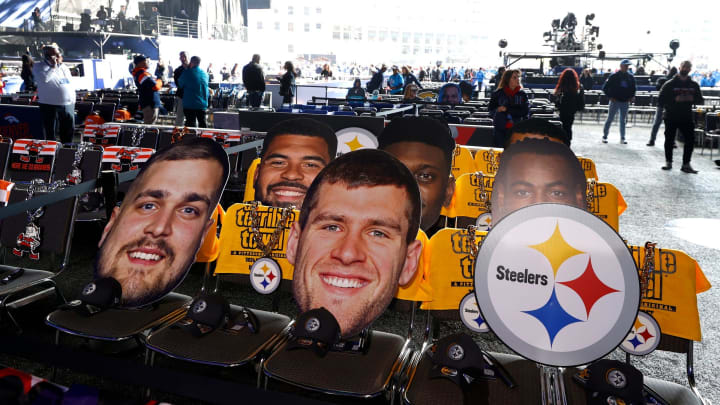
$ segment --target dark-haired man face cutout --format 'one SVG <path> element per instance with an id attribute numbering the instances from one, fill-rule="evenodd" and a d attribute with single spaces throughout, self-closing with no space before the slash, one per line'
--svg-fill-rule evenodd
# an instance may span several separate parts
<path id="1" fill-rule="evenodd" d="M 303 230 L 296 221 L 288 238 L 287 259 L 294 266 L 293 293 L 301 313 L 315 308 L 326 307 L 337 320 L 343 337 L 350 337 L 358 333 L 383 313 L 393 298 L 399 285 L 406 285 L 414 275 L 422 247 L 417 239 L 407 244 L 410 204 L 407 191 L 393 185 L 349 188 L 341 182 L 333 184 L 323 184 L 317 191 L 317 201 L 310 214 Z"/>
<path id="2" fill-rule="evenodd" d="M 194 258 L 212 221 L 209 217 L 212 210 L 211 204 L 218 188 L 222 187 L 220 175 L 223 169 L 217 161 L 201 159 L 159 161 L 152 164 L 138 181 L 131 193 L 127 195 L 121 207 L 115 208 L 99 242 L 100 251 L 96 263 L 96 277 L 113 277 L 122 285 L 122 305 L 133 307 L 141 306 L 155 301 L 174 288 L 181 281 Z"/>
<path id="3" fill-rule="evenodd" d="M 331 158 L 328 153 L 328 145 L 322 137 L 287 134 L 274 137 L 270 144 L 264 152 L 263 157 L 255 173 L 254 186 L 257 200 L 266 205 L 278 207 L 287 207 L 294 206 L 299 209 L 301 207 L 307 191 L 310 185 L 319 172 L 330 162 Z"/>
<path id="4" fill-rule="evenodd" d="M 569 205 L 586 210 L 585 185 L 572 179 L 584 178 L 584 173 L 579 176 L 570 175 L 572 168 L 565 160 L 558 156 L 529 153 L 522 153 L 513 156 L 509 161 L 501 159 L 501 165 L 510 165 L 505 167 L 506 173 L 502 182 L 495 182 L 492 194 L 492 221 L 496 223 L 511 212 L 530 205 L 540 203 L 556 203 Z"/>
<path id="5" fill-rule="evenodd" d="M 419 142 L 397 142 L 387 146 L 383 150 L 391 154 L 399 160 L 413 173 L 420 188 L 422 205 L 421 229 L 427 230 L 437 223 L 442 207 L 450 204 L 455 187 L 455 181 L 450 175 L 450 164 L 446 159 L 442 149 Z"/>

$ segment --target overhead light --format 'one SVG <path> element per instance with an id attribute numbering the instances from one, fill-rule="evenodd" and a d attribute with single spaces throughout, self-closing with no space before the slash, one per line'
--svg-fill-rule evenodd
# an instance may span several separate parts
<path id="1" fill-rule="evenodd" d="M 548 32 L 543 33 L 543 37 L 546 42 L 550 41 L 552 38 L 552 34 L 549 30 Z"/>
<path id="2" fill-rule="evenodd" d="M 587 25 L 591 25 L 592 20 L 594 20 L 595 16 L 595 14 L 593 13 L 586 15 L 585 20 L 585 24 Z"/>
<path id="3" fill-rule="evenodd" d="M 603 45 L 601 44 L 597 44 L 596 48 L 599 50 L 602 50 L 603 49 Z"/>
<path id="4" fill-rule="evenodd" d="M 671 39 L 669 46 L 672 50 L 673 52 L 673 56 L 677 55 L 676 54 L 676 52 L 680 45 L 680 43 L 678 39 L 673 39 L 672 41 Z"/>
<path id="5" fill-rule="evenodd" d="M 593 26 L 590 31 L 590 35 L 600 36 L 599 35 L 599 26 Z"/>
<path id="6" fill-rule="evenodd" d="M 560 19 L 556 19 L 552 20 L 552 28 L 557 29 L 560 27 Z"/>

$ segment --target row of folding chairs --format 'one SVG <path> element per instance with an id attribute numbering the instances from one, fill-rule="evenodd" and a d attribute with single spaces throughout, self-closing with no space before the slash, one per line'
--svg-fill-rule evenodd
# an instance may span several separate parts
<path id="1" fill-rule="evenodd" d="M 461 298 L 471 292 L 471 288 L 447 288 L 448 283 L 456 282 L 465 285 L 468 275 L 461 264 L 469 252 L 469 243 L 459 243 L 453 239 L 469 237 L 468 230 L 447 227 L 428 239 L 419 234 L 427 253 L 420 261 L 423 265 L 408 286 L 397 291 L 396 299 L 410 303 L 411 313 L 419 303 L 425 311 L 426 333 L 419 340 L 411 338 L 414 316 L 410 317 L 407 336 L 372 330 L 365 331 L 366 342 L 361 351 L 329 351 L 323 358 L 308 350 L 290 350 L 292 338 L 289 333 L 294 323 L 287 314 L 247 308 L 237 303 L 229 307 L 229 318 L 233 319 L 249 310 L 255 317 L 253 327 L 230 328 L 230 324 L 223 325 L 199 338 L 184 328 L 192 300 L 189 296 L 172 293 L 155 306 L 144 311 L 109 309 L 88 317 L 62 310 L 55 311 L 47 317 L 47 323 L 61 332 L 86 338 L 105 340 L 138 340 L 151 354 L 146 357 L 152 365 L 157 363 L 156 353 L 173 359 L 226 368 L 251 365 L 256 369 L 258 387 L 272 383 L 287 383 L 316 392 L 362 398 L 385 396 L 392 401 L 399 396 L 406 404 L 436 403 L 440 398 L 461 404 L 463 395 L 480 395 L 474 403 L 532 403 L 538 400 L 540 377 L 535 364 L 518 356 L 498 353 L 485 353 L 497 372 L 496 378 L 477 382 L 479 392 L 472 391 L 467 393 L 447 380 L 443 383 L 429 377 L 433 362 L 430 357 L 435 342 L 430 325 L 435 321 L 458 321 Z M 245 228 L 235 220 L 239 213 L 253 209 L 248 204 L 237 204 L 229 208 L 225 216 L 233 220 L 223 220 L 219 238 L 220 248 L 214 275 L 218 279 L 249 282 L 250 272 L 245 257 L 233 253 Z M 694 387 L 692 351 L 692 340 L 681 336 L 663 335 L 660 349 L 685 354 L 689 387 L 649 378 L 645 378 L 645 385 L 672 403 L 703 404 Z M 577 399 L 584 398 L 584 391 L 571 380 L 578 369 L 572 368 L 563 372 L 569 397 Z M 278 260 L 282 268 L 281 290 L 288 290 L 294 275 L 281 255 Z M 279 208 L 261 207 L 258 214 L 278 217 Z M 687 269 L 682 269 L 683 277 L 695 277 L 694 261 L 688 261 Z M 659 253 L 656 265 L 664 268 L 679 261 L 663 260 Z M 639 268 L 645 256 L 638 247 L 633 247 Z M 486 233 L 476 231 L 475 240 L 480 242 Z M 287 224 L 282 237 L 286 246 L 287 231 L 292 224 Z M 464 246 L 458 252 L 446 246 Z M 217 282 L 215 288 L 204 288 L 220 294 Z M 673 251 L 672 255 L 681 256 L 683 252 Z"/>

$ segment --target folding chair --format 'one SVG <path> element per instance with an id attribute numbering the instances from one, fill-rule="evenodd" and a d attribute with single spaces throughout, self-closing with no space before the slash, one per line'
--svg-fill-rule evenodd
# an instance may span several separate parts
<path id="1" fill-rule="evenodd" d="M 412 351 L 411 344 L 413 316 L 412 315 L 406 336 L 367 329 L 363 336 L 368 345 L 361 351 L 329 351 L 322 359 L 310 350 L 288 350 L 289 340 L 282 341 L 262 365 L 262 370 L 267 378 L 298 386 L 308 390 L 327 394 L 359 398 L 373 398 L 387 393 L 392 399 L 396 383 L 395 376 L 402 370 Z M 396 298 L 408 299 L 407 290 L 399 289 L 396 293 Z M 423 274 L 416 273 L 413 283 L 421 283 Z"/>
<path id="2" fill-rule="evenodd" d="M 619 232 L 619 217 L 627 208 L 627 204 L 619 190 L 613 185 L 609 183 L 604 183 L 596 182 L 593 178 L 587 181 L 586 195 L 587 205 L 587 210 L 597 216 L 610 225 L 617 232 Z"/>
<path id="3" fill-rule="evenodd" d="M 257 318 L 259 327 L 255 333 L 246 328 L 237 331 L 223 327 L 217 329 L 201 337 L 196 337 L 180 326 L 181 320 L 177 323 L 167 325 L 151 333 L 145 340 L 146 348 L 173 358 L 191 362 L 224 367 L 234 367 L 257 361 L 284 335 L 290 322 L 290 318 L 284 315 L 255 309 L 249 309 Z M 220 233 L 219 250 L 214 256 L 206 259 L 214 260 L 221 257 L 217 264 L 222 270 L 226 265 L 223 261 L 234 261 L 231 251 L 237 248 L 231 241 L 239 230 L 235 220 L 238 210 L 242 210 L 245 204 L 234 204 L 228 211 L 228 221 L 222 228 Z M 236 305 L 230 305 L 229 319 L 234 319 L 243 311 L 243 307 Z M 213 293 L 218 293 L 218 284 L 223 274 L 216 273 L 216 286 Z M 187 314 L 188 307 L 184 307 Z"/>
<path id="4" fill-rule="evenodd" d="M 495 175 L 499 166 L 501 157 L 503 150 L 502 148 L 497 148 L 479 147 L 475 152 L 474 159 L 477 170 L 480 171 L 486 175 Z"/>
<path id="5" fill-rule="evenodd" d="M 428 354 L 435 340 L 432 333 L 431 320 L 444 321 L 460 321 L 459 307 L 463 297 L 472 292 L 474 267 L 474 261 L 471 254 L 471 243 L 481 243 L 486 232 L 475 231 L 474 240 L 470 238 L 470 234 L 467 229 L 446 228 L 439 231 L 430 239 L 429 246 L 430 253 L 428 275 L 433 300 L 422 303 L 421 308 L 428 311 L 428 315 L 423 345 L 414 355 L 405 374 L 400 392 L 403 403 L 412 404 L 463 403 L 463 396 L 473 402 L 494 404 L 499 403 L 516 404 L 539 403 L 540 391 L 540 377 L 536 364 L 515 355 L 495 353 L 490 354 L 509 374 L 512 379 L 517 383 L 517 387 L 511 388 L 498 378 L 494 381 L 484 380 L 477 381 L 471 385 L 470 391 L 464 394 L 458 386 L 446 379 L 430 379 L 430 370 L 433 364 Z"/>
<path id="6" fill-rule="evenodd" d="M 120 131 L 118 145 L 125 146 L 140 147 L 144 148 L 157 149 L 159 134 L 159 130 L 156 128 L 141 126 L 123 126 Z"/>
<path id="7" fill-rule="evenodd" d="M 711 113 L 707 112 L 705 116 L 705 123 L 701 143 L 701 155 L 704 153 L 705 145 L 709 140 L 710 157 L 712 161 L 713 155 L 713 149 L 714 143 L 718 143 L 718 148 L 720 148 L 720 130 L 718 124 L 719 119 L 720 121 L 720 115 L 717 113 Z"/>
<path id="8" fill-rule="evenodd" d="M 453 157 L 451 165 L 451 174 L 457 179 L 462 175 L 467 173 L 476 172 L 476 167 L 471 151 L 467 148 L 460 145 L 457 145 L 453 153 Z"/>
<path id="9" fill-rule="evenodd" d="M 60 303 L 65 303 L 64 298 L 54 281 L 55 277 L 67 267 L 69 260 L 77 198 L 73 197 L 43 207 L 41 215 L 33 222 L 29 222 L 29 215 L 25 213 L 6 218 L 2 222 L 0 230 L 0 241 L 5 261 L 0 267 L 0 311 L 5 312 L 19 332 L 21 328 L 11 314 L 10 309 L 26 305 L 53 292 Z M 10 196 L 10 203 L 24 201 L 28 195 L 28 190 L 15 187 Z M 21 293 L 31 287 L 39 286 L 47 283 L 50 288 L 22 298 L 14 299 Z M 33 197 L 42 193 L 34 191 L 36 184 L 32 183 Z M 34 268 L 41 263 L 46 270 Z M 33 209 L 33 213 L 41 213 Z"/>
<path id="10" fill-rule="evenodd" d="M 57 150 L 60 148 L 60 142 L 52 141 L 29 139 L 17 139 L 14 143 L 12 147 L 7 171 L 6 178 L 15 182 L 29 182 L 35 179 L 40 179 L 46 182 L 50 181 L 51 176 L 56 157 Z"/>
<path id="11" fill-rule="evenodd" d="M 454 197 L 453 213 L 456 219 L 456 227 L 463 228 L 472 225 L 477 225 L 480 229 L 484 231 L 488 229 L 491 223 L 490 208 L 490 202 L 494 181 L 494 175 L 485 175 L 481 172 L 462 174 L 456 181 L 456 185 Z"/>
<path id="12" fill-rule="evenodd" d="M 62 180 L 69 184 L 77 184 L 91 180 L 99 179 L 103 148 L 97 145 L 92 145 L 84 144 L 84 151 L 79 155 L 77 149 L 65 148 L 61 148 L 58 152 L 57 160 L 54 168 L 52 177 L 54 181 Z M 91 191 L 79 197 L 79 205 L 76 216 L 76 220 L 81 222 L 92 221 L 101 221 L 107 219 L 106 210 L 101 209 L 103 201 L 101 193 L 96 190 L 100 189 L 99 184 L 95 191 Z M 76 157 L 81 159 L 76 163 Z"/>
<path id="13" fill-rule="evenodd" d="M 116 103 L 104 102 L 100 102 L 102 103 L 98 103 L 94 106 L 95 110 L 99 111 L 101 117 L 107 122 L 112 122 L 114 116 L 115 110 L 117 106 Z"/>
<path id="14" fill-rule="evenodd" d="M 700 317 L 697 306 L 696 294 L 703 292 L 710 288 L 709 283 L 696 261 L 682 251 L 656 248 L 655 244 L 649 242 L 642 246 L 628 246 L 639 270 L 644 289 L 640 309 L 651 313 L 660 328 L 661 336 L 644 335 L 644 341 L 650 336 L 661 339 L 656 350 L 684 354 L 686 358 L 686 372 L 688 387 L 678 384 L 649 377 L 644 378 L 645 385 L 658 394 L 671 405 L 680 404 L 697 404 L 701 405 L 706 404 L 696 386 L 693 346 L 695 340 L 701 340 Z M 631 355 L 626 352 L 626 362 L 631 363 Z M 639 333 L 635 326 L 631 332 Z M 673 307 L 672 311 L 662 309 Z"/>
<path id="15" fill-rule="evenodd" d="M 75 105 L 76 114 L 75 123 L 84 123 L 85 119 L 93 109 L 94 103 L 86 101 L 78 101 Z"/>

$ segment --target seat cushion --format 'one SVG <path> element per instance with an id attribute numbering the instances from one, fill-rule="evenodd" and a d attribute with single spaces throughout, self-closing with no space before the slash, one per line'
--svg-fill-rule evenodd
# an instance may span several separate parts
<path id="1" fill-rule="evenodd" d="M 109 309 L 91 316 L 86 316 L 73 310 L 57 310 L 48 315 L 46 324 L 67 333 L 94 339 L 116 341 L 130 339 L 148 329 L 174 318 L 183 307 L 192 300 L 189 296 L 175 293 L 171 293 L 150 307 L 136 310 L 124 309 Z"/>
<path id="2" fill-rule="evenodd" d="M 284 315 L 258 310 L 252 310 L 258 319 L 260 327 L 258 333 L 254 334 L 245 328 L 237 333 L 232 333 L 221 329 L 217 329 L 210 333 L 201 337 L 196 337 L 184 329 L 174 324 L 152 333 L 146 340 L 146 345 L 151 349 L 172 357 L 200 363 L 223 366 L 234 366 L 243 364 L 251 360 L 276 336 L 290 323 L 290 318 Z M 231 316 L 233 317 L 240 312 L 241 308 L 231 304 Z"/>
<path id="3" fill-rule="evenodd" d="M 319 357 L 312 350 L 300 349 L 287 350 L 285 344 L 271 355 L 265 363 L 264 368 L 266 375 L 279 380 L 308 389 L 334 394 L 362 397 L 372 397 L 381 394 L 386 388 L 389 378 L 394 371 L 395 364 L 405 345 L 405 339 L 397 335 L 381 332 L 373 331 L 370 340 L 370 345 L 366 354 L 329 351 L 325 357 Z"/>
<path id="4" fill-rule="evenodd" d="M 51 280 L 56 274 L 48 271 L 29 269 L 25 269 L 22 275 L 5 285 L 0 284 L 0 297 L 28 288 L 39 283 Z M 1 270 L 6 270 L 4 266 Z M 3 273 L 0 278 L 5 276 Z"/>
<path id="5" fill-rule="evenodd" d="M 415 405 L 423 405 L 436 404 L 440 405 L 468 403 L 477 404 L 536 404 L 541 402 L 540 371 L 535 363 L 515 355 L 496 353 L 491 353 L 513 378 L 516 384 L 515 388 L 509 388 L 501 379 L 476 381 L 469 385 L 467 393 L 463 393 L 460 387 L 448 379 L 444 378 L 429 379 L 432 362 L 428 354 L 423 354 L 413 378 L 409 382 L 404 398 L 405 402 Z M 585 391 L 571 379 L 575 369 L 566 369 L 564 376 L 564 380 L 568 404 L 585 404 Z"/>
<path id="6" fill-rule="evenodd" d="M 645 385 L 663 398 L 669 405 L 703 405 L 701 401 L 696 397 L 689 387 L 686 387 L 675 383 L 657 379 L 645 377 L 644 380 Z"/>

